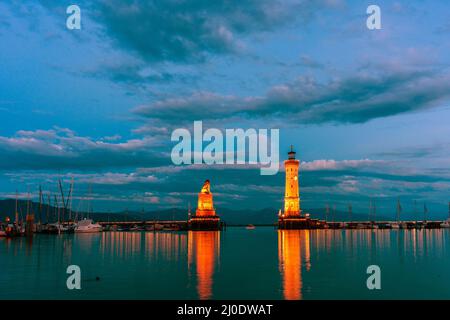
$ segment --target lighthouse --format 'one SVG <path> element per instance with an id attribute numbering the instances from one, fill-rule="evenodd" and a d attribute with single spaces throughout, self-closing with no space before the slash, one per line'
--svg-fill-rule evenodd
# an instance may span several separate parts
<path id="1" fill-rule="evenodd" d="M 291 144 L 291 148 L 288 154 L 288 159 L 284 162 L 285 170 L 285 187 L 284 210 L 284 217 L 299 217 L 301 213 L 300 206 L 299 189 L 298 174 L 300 161 L 295 158 L 296 153 L 293 149 L 293 147 Z"/>
<path id="2" fill-rule="evenodd" d="M 299 171 L 300 161 L 296 159 L 296 153 L 294 150 L 292 145 L 288 154 L 288 159 L 284 161 L 285 171 L 285 186 L 284 205 L 283 212 L 281 209 L 278 215 L 278 229 L 309 229 L 318 227 L 317 220 L 313 220 L 309 218 L 309 214 L 302 214 L 302 210 L 300 208 L 299 181 L 298 177 Z"/>

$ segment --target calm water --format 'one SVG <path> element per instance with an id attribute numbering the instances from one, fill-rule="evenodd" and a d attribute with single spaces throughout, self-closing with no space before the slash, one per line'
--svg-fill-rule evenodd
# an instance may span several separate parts
<path id="1" fill-rule="evenodd" d="M 107 232 L 98 234 L 66 235 L 37 235 L 31 240 L 24 238 L 11 240 L 0 238 L 0 299 L 199 299 L 383 299 L 421 298 L 450 299 L 450 230 L 347 230 L 279 231 L 270 227 L 257 227 L 254 231 L 243 228 L 230 228 L 221 232 L 186 232 L 182 233 L 158 232 Z M 82 289 L 69 291 L 66 287 L 66 267 L 71 264 L 80 265 L 82 274 Z M 372 264 L 380 265 L 382 291 L 369 291 L 366 286 L 366 267 Z"/>

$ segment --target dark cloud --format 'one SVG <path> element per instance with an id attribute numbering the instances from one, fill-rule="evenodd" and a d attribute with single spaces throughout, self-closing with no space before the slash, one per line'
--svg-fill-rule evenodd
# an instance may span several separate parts
<path id="1" fill-rule="evenodd" d="M 163 63 L 172 63 L 179 65 L 203 62 L 214 56 L 247 52 L 255 40 L 252 36 L 274 31 L 284 26 L 291 28 L 298 22 L 308 22 L 321 8 L 334 7 L 332 2 L 325 0 L 312 1 L 308 0 L 244 0 L 234 3 L 227 0 L 217 0 L 213 1 L 197 0 L 108 0 L 93 1 L 80 0 L 76 3 L 82 10 L 82 28 L 90 32 L 73 32 L 69 34 L 79 41 L 96 41 L 105 45 L 113 53 L 124 53 L 126 58 L 118 57 L 121 63 L 116 66 L 100 65 L 96 70 L 84 73 L 89 76 L 104 77 L 115 82 L 143 86 L 149 83 L 164 83 L 195 80 L 195 76 L 184 73 L 177 70 L 167 71 Z M 30 0 L 5 4 L 14 15 L 34 22 L 29 24 L 31 29 L 41 26 L 44 15 L 51 14 L 62 29 L 66 27 L 59 23 L 61 16 L 65 16 L 66 5 L 61 5 L 60 1 L 51 0 L 35 2 Z M 61 34 L 51 32 L 51 38 L 67 35 L 66 29 Z M 137 64 L 126 64 L 129 58 L 137 59 Z M 158 66 L 149 73 L 142 69 Z M 306 63 L 312 67 L 316 67 L 308 59 Z M 0 15 L 0 23 L 3 21 Z"/>
<path id="2" fill-rule="evenodd" d="M 163 100 L 147 105 L 137 107 L 134 112 L 153 121 L 164 121 L 169 124 L 197 120 L 226 120 L 236 116 L 245 119 L 263 119 L 269 122 L 279 119 L 288 119 L 299 124 L 344 123 L 363 123 L 371 120 L 424 109 L 436 106 L 446 98 L 450 97 L 450 74 L 443 72 L 400 70 L 385 70 L 367 69 L 352 76 L 333 80 L 323 83 L 311 77 L 301 77 L 293 82 L 273 87 L 263 97 L 248 97 L 226 96 L 205 92 L 197 93 L 187 97 L 180 97 Z"/>
<path id="3" fill-rule="evenodd" d="M 123 83 L 135 85 L 138 84 L 158 82 L 169 82 L 174 80 L 174 76 L 167 72 L 156 72 L 152 70 L 147 70 L 141 65 L 135 64 L 131 65 L 121 64 L 117 66 L 104 67 L 99 70 L 95 72 L 90 73 L 89 75 L 99 77 L 107 77 L 112 81 L 116 83 Z"/>
<path id="4" fill-rule="evenodd" d="M 449 154 L 450 148 L 450 143 L 436 143 L 429 145 L 421 145 L 405 147 L 398 148 L 394 150 L 387 150 L 373 154 L 378 157 L 382 157 L 400 159 L 406 159 L 429 158 L 435 158 L 441 156 L 445 157 Z"/>
<path id="5" fill-rule="evenodd" d="M 83 76 L 108 79 L 114 83 L 128 85 L 132 88 L 140 87 L 144 89 L 153 84 L 172 84 L 179 83 L 184 84 L 189 83 L 191 84 L 198 79 L 198 75 L 191 71 L 189 72 L 177 70 L 177 68 L 173 67 L 174 71 L 167 71 L 171 68 L 163 67 L 150 67 L 145 63 L 138 61 L 129 61 L 126 60 L 119 63 L 109 64 L 104 64 L 94 69 L 96 70 L 87 70 L 82 72 Z"/>
<path id="6" fill-rule="evenodd" d="M 287 1 L 257 0 L 243 0 L 238 3 L 225 0 L 206 1 L 202 0 L 156 0 L 152 1 L 144 0 L 125 1 L 121 0 L 100 1 L 97 7 L 97 14 L 108 35 L 121 47 L 127 50 L 131 50 L 147 61 L 152 62 L 166 61 L 181 62 L 197 62 L 202 61 L 211 54 L 223 54 L 240 51 L 241 43 L 240 37 L 256 32 L 269 31 L 290 21 L 301 18 L 306 18 L 313 13 L 313 8 L 323 1 L 314 4 L 310 1 L 298 0 Z"/>

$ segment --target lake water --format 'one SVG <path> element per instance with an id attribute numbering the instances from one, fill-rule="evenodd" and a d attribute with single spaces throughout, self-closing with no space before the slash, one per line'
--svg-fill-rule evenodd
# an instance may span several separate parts
<path id="1" fill-rule="evenodd" d="M 96 234 L 48 235 L 36 235 L 31 239 L 24 238 L 10 239 L 0 238 L 0 299 L 243 299 L 450 299 L 450 230 L 293 230 L 279 231 L 271 227 L 258 227 L 252 230 L 230 226 L 225 232 L 107 232 Z M 66 286 L 66 268 L 73 264 L 80 266 L 82 279 L 81 290 L 68 290 Z M 381 290 L 368 290 L 366 284 L 368 276 L 366 270 L 369 265 L 378 265 L 381 269 Z"/>

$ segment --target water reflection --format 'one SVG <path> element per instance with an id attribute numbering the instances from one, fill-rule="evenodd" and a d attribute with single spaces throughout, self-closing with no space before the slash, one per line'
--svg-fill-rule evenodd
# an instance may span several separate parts
<path id="1" fill-rule="evenodd" d="M 178 261 L 186 255 L 187 239 L 187 233 L 157 232 L 103 232 L 100 246 L 100 250 L 103 256 L 109 256 L 119 260 L 126 258 L 139 257 L 144 257 L 148 260 L 153 261 Z M 79 235 L 79 241 L 86 250 L 92 250 L 94 235 L 91 239 L 88 234 Z"/>
<path id="2" fill-rule="evenodd" d="M 197 290 L 199 298 L 203 300 L 212 298 L 212 293 L 213 277 L 215 266 L 219 261 L 220 255 L 220 231 L 188 231 L 188 263 L 189 273 L 195 269 L 197 284 Z"/>
<path id="3" fill-rule="evenodd" d="M 307 230 L 278 230 L 278 251 L 279 267 L 282 278 L 283 296 L 285 300 L 298 300 L 302 299 L 302 289 L 303 285 L 302 280 L 302 266 L 304 265 L 307 271 L 309 271 L 311 267 L 310 254 L 310 232 Z"/>
<path id="4" fill-rule="evenodd" d="M 319 257 L 324 254 L 330 254 L 340 252 L 347 255 L 348 259 L 356 260 L 362 254 L 367 254 L 373 259 L 381 255 L 390 254 L 398 256 L 400 260 L 411 259 L 414 261 L 429 256 L 431 252 L 435 256 L 443 257 L 446 252 L 446 230 L 439 229 L 399 230 L 383 230 L 311 230 L 311 245 L 315 257 Z"/>
<path id="5" fill-rule="evenodd" d="M 363 285 L 366 267 L 371 264 L 379 264 L 395 281 L 388 291 L 388 280 L 380 298 L 427 298 L 449 298 L 450 292 L 445 284 L 450 282 L 447 271 L 450 267 L 448 244 L 450 240 L 450 230 L 276 230 L 261 227 L 248 232 L 240 228 L 230 228 L 225 232 L 200 231 L 184 232 L 107 232 L 91 234 L 37 235 L 31 238 L 0 238 L 0 283 L 6 294 L 0 294 L 0 298 L 71 298 L 71 293 L 67 291 L 65 270 L 69 264 L 79 264 L 88 280 L 98 275 L 103 279 L 98 282 L 87 282 L 80 296 L 87 299 L 94 298 L 116 299 L 145 297 L 155 299 L 228 299 L 238 292 L 239 297 L 270 299 L 372 298 Z M 247 240 L 254 241 L 247 247 L 243 245 Z"/>

